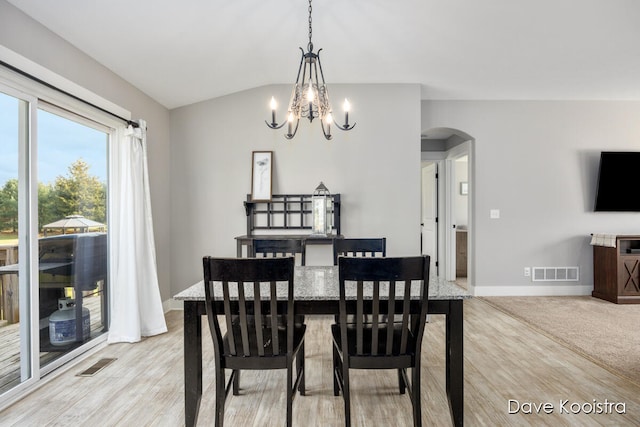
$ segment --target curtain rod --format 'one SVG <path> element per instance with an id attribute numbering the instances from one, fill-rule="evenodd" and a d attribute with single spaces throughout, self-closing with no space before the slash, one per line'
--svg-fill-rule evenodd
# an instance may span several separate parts
<path id="1" fill-rule="evenodd" d="M 3 61 L 0 61 L 0 65 L 1 65 L 21 75 L 39 83 L 49 88 L 61 93 L 85 104 L 97 109 L 114 117 L 118 119 L 135 128 L 139 128 L 139 123 L 124 118 L 112 112 L 94 104 L 79 97 L 55 86 L 37 77 L 11 65 Z"/>

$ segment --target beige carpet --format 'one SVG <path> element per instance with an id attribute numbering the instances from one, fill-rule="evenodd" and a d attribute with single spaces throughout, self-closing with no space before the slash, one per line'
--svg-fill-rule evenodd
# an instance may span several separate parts
<path id="1" fill-rule="evenodd" d="M 481 299 L 500 310 L 526 323 L 535 329 L 588 358 L 612 372 L 628 379 L 640 386 L 640 305 L 620 305 L 587 296 L 569 297 L 482 297 Z"/>

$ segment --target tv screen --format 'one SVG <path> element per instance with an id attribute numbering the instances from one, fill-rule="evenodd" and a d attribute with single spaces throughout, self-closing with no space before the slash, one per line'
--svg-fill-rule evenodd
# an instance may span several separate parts
<path id="1" fill-rule="evenodd" d="M 640 211 L 640 152 L 602 152 L 601 154 L 597 187 L 596 194 L 595 211 Z"/>

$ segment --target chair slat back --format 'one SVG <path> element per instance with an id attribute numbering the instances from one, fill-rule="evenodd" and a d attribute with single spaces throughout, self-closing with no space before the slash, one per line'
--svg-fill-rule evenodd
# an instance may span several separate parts
<path id="1" fill-rule="evenodd" d="M 334 265 L 337 265 L 337 260 L 340 255 L 358 257 L 356 256 L 367 257 L 372 257 L 379 256 L 386 257 L 386 238 L 346 238 L 344 239 L 334 239 L 333 249 L 334 261 Z"/>
<path id="2" fill-rule="evenodd" d="M 294 257 L 278 258 L 221 258 L 203 257 L 206 306 L 210 329 L 214 332 L 214 349 L 217 358 L 232 357 L 281 356 L 278 318 L 283 315 L 287 321 L 287 346 L 291 347 L 293 342 L 294 308 L 293 293 Z M 218 316 L 224 316 L 227 328 L 227 347 L 224 343 Z M 217 312 L 215 300 L 223 300 L 223 313 Z M 284 288 L 278 301 L 278 287 Z M 291 352 L 293 348 L 287 348 L 287 352 Z"/>
<path id="3" fill-rule="evenodd" d="M 296 254 L 300 254 L 301 264 L 303 267 L 306 263 L 306 248 L 305 241 L 301 239 L 253 239 L 253 257 L 259 256 L 264 257 L 295 256 Z"/>
<path id="4" fill-rule="evenodd" d="M 424 256 L 394 258 L 370 258 L 338 257 L 340 294 L 339 311 L 339 319 L 342 335 L 342 348 L 348 348 L 347 337 L 347 317 L 355 317 L 355 322 L 349 320 L 352 330 L 354 324 L 356 338 L 355 355 L 361 356 L 392 355 L 402 355 L 420 348 L 427 311 L 429 276 L 429 256 Z M 411 315 L 412 290 L 417 299 L 413 302 L 419 306 Z M 400 334 L 394 333 L 394 323 L 401 323 Z M 408 348 L 410 333 L 416 347 Z M 355 301 L 347 299 L 347 286 L 351 295 L 355 295 Z"/>

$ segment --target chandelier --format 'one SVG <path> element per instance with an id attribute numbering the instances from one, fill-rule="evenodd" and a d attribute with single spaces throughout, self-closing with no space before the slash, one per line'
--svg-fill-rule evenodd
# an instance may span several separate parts
<path id="1" fill-rule="evenodd" d="M 319 49 L 317 53 L 313 53 L 312 32 L 312 11 L 311 0 L 309 0 L 308 10 L 309 14 L 309 41 L 307 45 L 307 53 L 300 47 L 302 54 L 297 76 L 292 92 L 286 119 L 279 125 L 276 121 L 276 115 L 277 103 L 274 97 L 271 98 L 271 123 L 265 120 L 266 125 L 273 129 L 281 129 L 286 123 L 287 127 L 286 139 L 291 139 L 295 136 L 301 118 L 308 118 L 311 123 L 315 118 L 319 118 L 324 136 L 328 140 L 332 139 L 331 130 L 332 125 L 343 131 L 352 130 L 356 123 L 349 125 L 349 116 L 350 104 L 346 98 L 343 105 L 345 117 L 344 125 L 340 125 L 334 121 L 327 88 L 324 78 L 319 55 L 322 49 Z"/>

